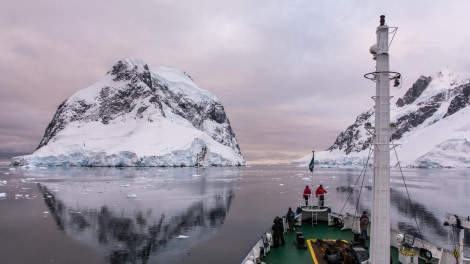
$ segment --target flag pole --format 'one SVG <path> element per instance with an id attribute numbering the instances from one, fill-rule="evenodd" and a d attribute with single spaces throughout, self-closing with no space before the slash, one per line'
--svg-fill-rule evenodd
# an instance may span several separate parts
<path id="1" fill-rule="evenodd" d="M 311 179 L 311 185 L 313 189 L 313 185 L 314 181 L 313 178 L 314 162 L 315 156 L 315 152 L 313 149 L 312 154 L 312 159 L 309 165 L 309 170 L 310 170 L 312 174 Z"/>

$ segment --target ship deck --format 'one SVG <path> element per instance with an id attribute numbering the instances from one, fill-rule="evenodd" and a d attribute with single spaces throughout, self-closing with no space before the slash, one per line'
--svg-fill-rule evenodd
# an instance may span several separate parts
<path id="1" fill-rule="evenodd" d="M 335 226 L 330 227 L 324 222 L 319 221 L 318 224 L 312 226 L 308 220 L 302 223 L 302 226 L 296 226 L 294 233 L 284 233 L 285 245 L 277 248 L 271 247 L 269 253 L 260 260 L 267 264 L 305 263 L 312 263 L 319 264 L 323 263 L 321 258 L 316 258 L 311 247 L 303 248 L 298 248 L 294 242 L 296 237 L 296 232 L 302 232 L 302 233 L 306 240 L 321 239 L 327 240 L 328 239 L 339 239 L 349 241 L 353 240 L 354 236 L 351 230 L 341 230 Z M 391 247 L 391 255 L 394 263 L 398 263 L 398 253 L 396 248 Z M 369 246 L 369 239 L 366 242 L 367 249 Z"/>

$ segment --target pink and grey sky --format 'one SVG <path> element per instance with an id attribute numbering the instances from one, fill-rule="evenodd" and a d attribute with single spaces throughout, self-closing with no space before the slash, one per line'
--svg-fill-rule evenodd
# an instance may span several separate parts
<path id="1" fill-rule="evenodd" d="M 374 0 L 345 1 L 301 0 L 286 1 L 266 0 L 255 1 L 251 0 L 146 0 L 138 1 L 110 0 L 97 1 L 21 0 L 2 0 L 0 5 L 0 152 L 33 153 L 60 103 L 77 91 L 87 87 L 104 76 L 111 66 L 121 59 L 139 58 L 151 66 L 172 65 L 188 72 L 199 86 L 214 93 L 224 106 L 244 156 L 250 162 L 289 161 L 311 153 L 312 149 L 323 150 L 330 146 L 339 134 L 355 121 L 355 117 L 372 106 L 373 102 L 370 98 L 375 91 L 375 84 L 363 78 L 363 74 L 374 71 L 375 63 L 369 53 L 369 47 L 376 42 L 375 31 L 381 14 L 385 14 L 388 26 L 399 28 L 390 48 L 391 69 L 403 73 L 402 89 L 392 89 L 392 95 L 401 96 L 420 75 L 432 75 L 445 66 L 462 73 L 470 73 L 470 15 L 470 0 L 433 1 L 417 0 L 378 1 Z"/>

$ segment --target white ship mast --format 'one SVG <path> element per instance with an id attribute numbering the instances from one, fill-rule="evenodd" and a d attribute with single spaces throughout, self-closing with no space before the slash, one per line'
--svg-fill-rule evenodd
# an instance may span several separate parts
<path id="1" fill-rule="evenodd" d="M 365 77 L 376 82 L 376 96 L 372 98 L 375 100 L 375 128 L 371 127 L 370 123 L 366 124 L 366 129 L 373 129 L 375 134 L 373 143 L 374 151 L 374 166 L 373 191 L 371 217 L 370 248 L 370 263 L 376 264 L 383 263 L 390 263 L 390 133 L 390 80 L 394 79 L 397 83 L 401 75 L 390 71 L 389 62 L 389 28 L 385 23 L 385 15 L 380 16 L 380 24 L 376 31 L 377 37 L 377 43 L 370 48 L 370 52 L 373 54 L 376 61 L 376 71 L 365 75 Z"/>

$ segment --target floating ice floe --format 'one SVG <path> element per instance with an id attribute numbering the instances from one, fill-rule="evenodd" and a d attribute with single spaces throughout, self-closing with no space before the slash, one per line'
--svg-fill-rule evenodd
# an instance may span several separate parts
<path id="1" fill-rule="evenodd" d="M 136 194 L 129 194 L 128 193 L 127 198 L 136 198 L 137 197 Z"/>
<path id="2" fill-rule="evenodd" d="M 6 198 L 6 193 L 0 193 L 0 198 Z"/>
<path id="3" fill-rule="evenodd" d="M 174 237 L 180 239 L 187 238 L 190 236 L 182 235 L 178 235 L 180 236 Z"/>
<path id="4" fill-rule="evenodd" d="M 130 184 L 122 184 L 119 186 L 124 187 L 130 187 Z"/>

